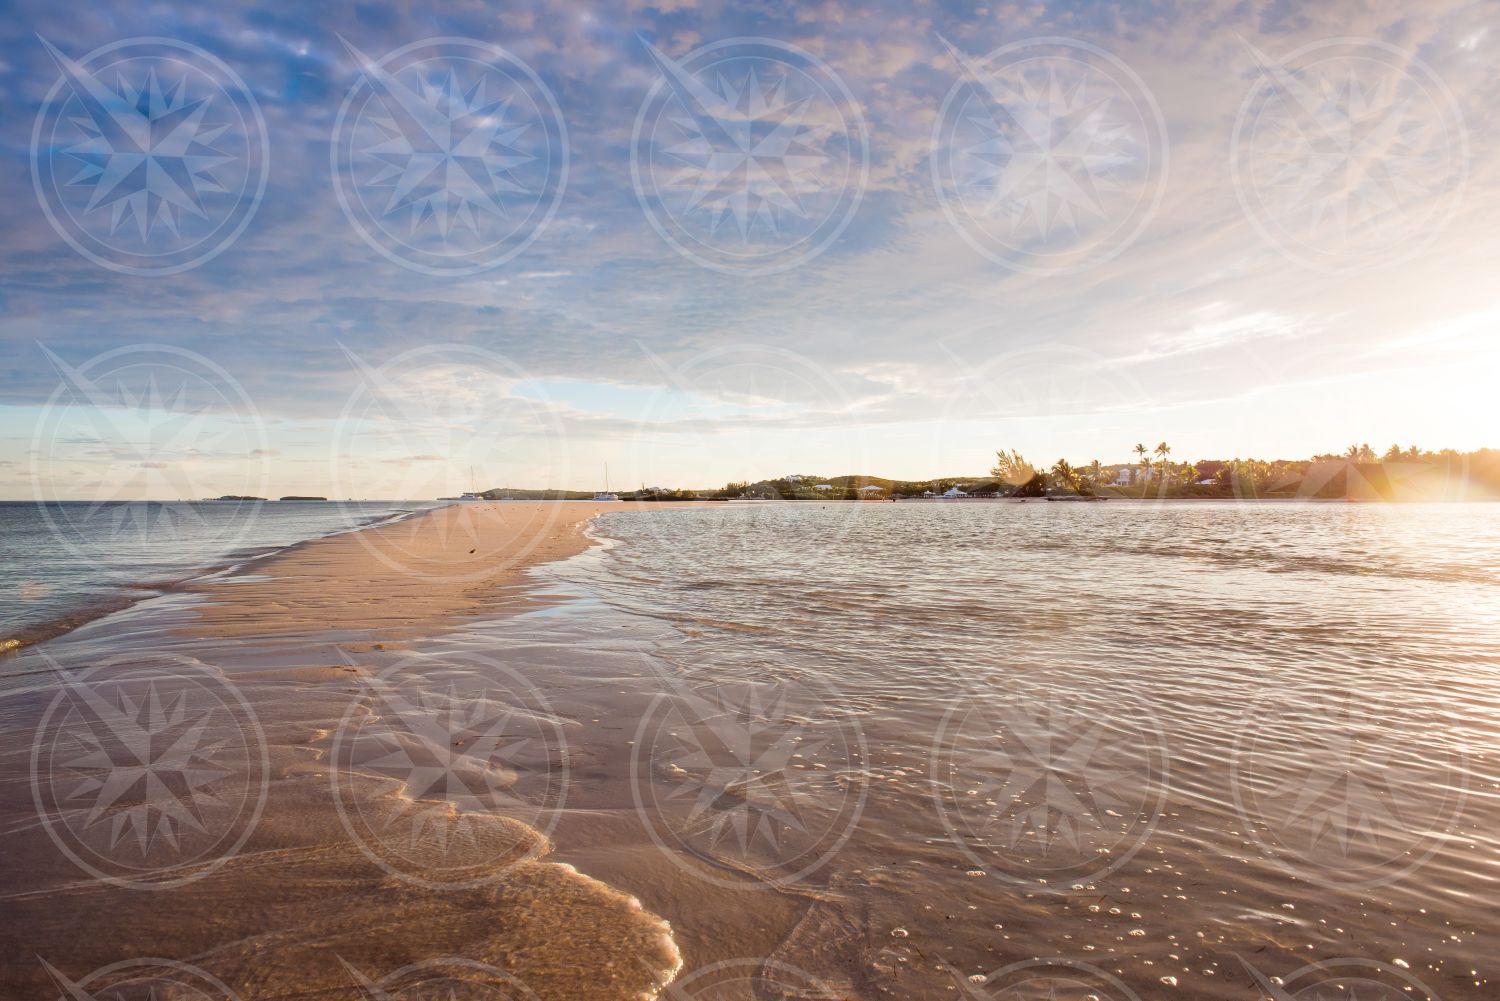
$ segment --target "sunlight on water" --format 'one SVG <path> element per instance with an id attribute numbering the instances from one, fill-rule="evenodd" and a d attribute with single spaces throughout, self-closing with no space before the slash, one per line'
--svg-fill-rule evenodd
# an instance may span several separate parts
<path id="1" fill-rule="evenodd" d="M 1035 504 L 725 505 L 702 510 L 606 516 L 599 533 L 617 541 L 600 560 L 559 571 L 619 611 L 672 626 L 648 642 L 675 709 L 640 730 L 662 792 L 653 808 L 681 814 L 672 848 L 760 878 L 831 890 L 810 930 L 867 916 L 882 941 L 871 958 L 793 936 L 782 949 L 801 963 L 865 963 L 890 996 L 935 996 L 1008 960 L 1058 954 L 1087 956 L 1141 992 L 1217 997 L 1226 976 L 1245 983 L 1238 953 L 1275 972 L 1315 960 L 1357 955 L 1406 964 L 1445 997 L 1476 997 L 1478 943 L 1500 930 L 1493 910 L 1500 811 L 1495 804 L 1500 690 L 1500 509 L 1482 505 Z"/>

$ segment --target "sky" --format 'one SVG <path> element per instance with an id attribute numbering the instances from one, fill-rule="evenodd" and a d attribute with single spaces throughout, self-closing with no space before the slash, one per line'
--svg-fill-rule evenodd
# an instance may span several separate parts
<path id="1" fill-rule="evenodd" d="M 85 7 L 20 0 L 0 22 L 0 165 L 9 195 L 0 205 L 0 497 L 98 499 L 258 494 L 425 498 L 485 487 L 710 486 L 795 472 L 919 477 L 982 474 L 1002 447 L 1039 462 L 1129 462 L 1135 442 L 1170 442 L 1174 459 L 1304 457 L 1361 442 L 1469 449 L 1500 444 L 1500 174 L 1500 10 L 1493 2 L 791 3 L 97 3 Z"/>

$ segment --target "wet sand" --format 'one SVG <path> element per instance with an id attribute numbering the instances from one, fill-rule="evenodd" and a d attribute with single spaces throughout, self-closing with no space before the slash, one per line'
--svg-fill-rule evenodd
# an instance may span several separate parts
<path id="1" fill-rule="evenodd" d="M 536 692 L 527 679 L 497 666 L 504 651 L 465 651 L 449 659 L 422 649 L 467 621 L 540 606 L 524 580 L 527 568 L 586 550 L 585 523 L 601 510 L 628 510 L 632 504 L 460 504 L 355 533 L 316 540 L 27 651 L 9 665 L 0 735 L 0 863 L 7 875 L 0 953 L 0 997 L 53 996 L 71 984 L 94 994 L 114 983 L 144 994 L 140 970 L 107 968 L 134 957 L 164 957 L 215 977 L 241 998 L 346 998 L 442 989 L 446 978 L 516 980 L 541 999 L 652 998 L 681 963 L 670 928 L 630 895 L 549 856 L 564 803 L 551 791 L 567 732 L 577 722 L 570 706 L 527 704 Z M 501 759 L 461 745 L 486 731 L 473 706 L 502 721 L 520 750 Z M 162 974 L 174 983 L 198 973 L 174 968 Z M 611 869 L 606 848 L 595 860 Z"/>
<path id="2" fill-rule="evenodd" d="M 1496 846 L 1492 674 L 1494 605 L 1487 566 L 1435 569 L 1424 554 L 1445 529 L 1467 545 L 1473 524 L 1423 521 L 1401 534 L 1380 517 L 1324 507 L 1320 513 L 1061 504 L 957 509 L 881 507 L 476 504 L 309 544 L 97 622 L 10 661 L 0 686 L 0 864 L 7 876 L 0 927 L 0 997 L 57 996 L 43 961 L 92 992 L 131 973 L 111 965 L 149 955 L 199 967 L 243 999 L 389 997 L 648 998 L 678 969 L 674 997 L 710 1001 L 1038 997 L 1260 1001 L 1278 975 L 1309 999 L 1355 976 L 1358 997 L 1490 998 Z M 1273 812 L 1283 791 L 1338 789 L 1349 771 L 1394 785 L 1355 795 L 1352 834 L 1302 845 L 1303 821 Z M 149 732 L 167 791 L 108 790 L 101 761 L 130 776 L 132 723 Z M 1418 542 L 1370 584 L 1369 540 Z M 1383 632 L 1393 595 L 1425 613 Z M 590 548 L 582 522 L 605 509 L 597 534 L 620 544 Z M 1223 518 L 1246 520 L 1239 548 L 1223 541 Z M 1325 622 L 1328 594 L 1342 595 L 1349 619 Z M 1190 541 L 1204 557 L 1190 575 L 1175 562 Z M 1271 805 L 1254 813 L 1236 798 L 1261 794 Z M 973 560 L 976 537 L 1000 557 Z"/>
<path id="3" fill-rule="evenodd" d="M 531 567 L 577 554 L 590 546 L 583 527 L 602 511 L 676 507 L 622 503 L 465 502 L 365 529 L 297 544 L 245 572 L 219 577 L 187 588 L 205 598 L 193 628 L 198 637 L 315 638 L 321 631 L 358 632 L 389 641 L 433 635 L 444 627 L 472 616 L 525 609 L 535 590 L 526 587 L 525 574 Z"/>

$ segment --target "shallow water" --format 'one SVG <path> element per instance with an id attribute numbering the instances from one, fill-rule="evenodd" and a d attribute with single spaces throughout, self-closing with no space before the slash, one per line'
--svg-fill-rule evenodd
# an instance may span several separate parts
<path id="1" fill-rule="evenodd" d="M 412 986 L 435 955 L 517 974 L 540 998 L 638 997 L 645 974 L 683 964 L 675 989 L 681 999 L 987 998 L 1476 999 L 1494 997 L 1500 838 L 1500 506 L 1029 504 L 744 505 L 606 514 L 596 528 L 607 545 L 533 573 L 560 601 L 523 615 L 476 620 L 397 650 L 347 636 L 213 641 L 187 635 L 195 596 L 169 594 L 11 659 L 0 672 L 0 833 L 17 880 L 6 896 L 10 987 L 42 985 L 35 955 L 89 970 L 149 945 L 209 969 L 245 997 L 352 997 L 345 960 L 406 996 L 471 982 L 468 966 Z M 44 838 L 25 775 L 61 680 L 40 654 L 129 683 L 136 656 L 224 674 L 266 723 L 269 797 L 254 823 L 201 818 L 209 833 L 251 836 L 226 864 L 178 890 L 125 889 L 86 878 L 56 845 L 124 858 L 109 828 L 83 824 Z M 80 819 L 72 780 L 89 748 L 45 742 L 68 753 L 56 763 L 54 824 Z M 255 789 L 256 758 L 243 754 L 245 782 L 211 778 L 212 810 L 244 810 L 235 790 Z M 170 857 L 223 850 L 187 837 L 151 846 Z M 232 723 L 239 709 L 221 694 L 213 704 Z"/>
<path id="2" fill-rule="evenodd" d="M 155 592 L 151 586 L 178 580 L 197 570 L 223 566 L 306 539 L 343 531 L 431 504 L 391 502 L 295 502 L 279 503 L 189 502 L 0 502 L 0 650 L 10 641 L 30 641 L 53 635 Z"/>
<path id="3" fill-rule="evenodd" d="M 641 640 L 662 681 L 632 751 L 642 808 L 661 846 L 705 883 L 749 872 L 777 887 L 816 891 L 819 902 L 774 955 L 855 996 L 943 997 L 955 990 L 1018 996 L 1121 996 L 1099 973 L 1009 966 L 1056 955 L 1096 967 L 1142 997 L 1260 997 L 1257 976 L 1284 978 L 1293 997 L 1350 979 L 1358 996 L 1492 997 L 1500 851 L 1500 712 L 1500 509 L 1493 505 L 1033 504 L 729 505 L 702 510 L 605 516 L 598 531 L 618 541 L 597 563 L 561 564 L 556 571 L 630 620 L 655 623 Z"/>

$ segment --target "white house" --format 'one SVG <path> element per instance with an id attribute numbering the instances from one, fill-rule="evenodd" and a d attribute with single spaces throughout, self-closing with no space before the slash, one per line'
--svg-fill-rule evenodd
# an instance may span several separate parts
<path id="1" fill-rule="evenodd" d="M 970 495 L 957 486 L 953 486 L 943 493 L 941 497 L 948 498 L 958 498 L 967 497 Z"/>
<path id="2" fill-rule="evenodd" d="M 860 492 L 868 494 L 881 492 L 883 488 L 877 485 L 871 484 L 859 488 Z"/>
<path id="3" fill-rule="evenodd" d="M 827 491 L 833 489 L 831 484 L 815 484 L 814 489 L 822 491 Z"/>
<path id="4" fill-rule="evenodd" d="M 787 474 L 784 478 L 787 483 L 798 483 L 802 482 L 803 477 L 798 474 Z"/>

